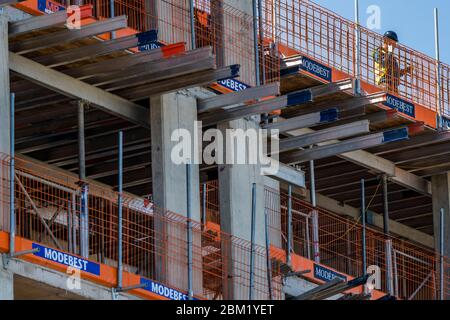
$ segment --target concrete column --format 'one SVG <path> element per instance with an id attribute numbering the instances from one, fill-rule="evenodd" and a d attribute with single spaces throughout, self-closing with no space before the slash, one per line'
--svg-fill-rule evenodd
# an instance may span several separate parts
<path id="1" fill-rule="evenodd" d="M 158 37 L 161 42 L 170 44 L 180 42 L 185 42 L 187 50 L 190 50 L 191 43 L 189 4 L 189 0 L 167 0 L 165 1 L 157 1 L 158 25 Z"/>
<path id="2" fill-rule="evenodd" d="M 444 250 L 445 256 L 450 257 L 450 172 L 435 176 L 432 177 L 432 184 L 433 206 L 433 217 L 435 241 L 435 247 L 438 252 L 440 247 L 439 241 L 440 233 L 440 211 L 443 207 L 445 213 L 444 222 L 445 220 L 444 234 L 445 252 Z"/>
<path id="3" fill-rule="evenodd" d="M 191 140 L 187 145 L 192 148 L 194 139 L 200 139 L 201 135 L 194 126 L 197 116 L 197 107 L 195 98 L 183 92 L 177 92 L 151 98 L 151 108 L 152 172 L 153 196 L 155 206 L 183 216 L 187 216 L 187 188 L 186 165 L 173 163 L 171 155 L 173 148 L 178 145 L 180 141 L 171 141 L 172 134 L 179 128 L 191 134 Z M 187 261 L 183 257 L 187 256 L 186 237 L 186 228 L 184 224 L 175 225 L 174 223 L 167 224 L 159 218 L 160 223 L 155 223 L 155 229 L 159 236 L 155 239 L 157 247 L 164 251 L 159 257 L 160 261 L 156 263 L 158 276 L 160 280 L 181 289 L 187 289 Z M 193 238 L 194 248 L 193 252 L 194 268 L 193 278 L 194 294 L 201 293 L 202 288 L 201 249 L 201 237 L 200 228 L 194 228 Z M 199 166 L 193 164 L 191 174 L 191 212 L 193 221 L 201 222 L 199 175 Z M 192 157 L 196 151 L 192 150 Z M 157 214 L 164 214 L 158 210 Z"/>
<path id="4" fill-rule="evenodd" d="M 0 300 L 13 300 L 14 298 L 14 288 L 13 273 L 3 268 L 3 257 L 4 256 L 0 255 Z"/>
<path id="5" fill-rule="evenodd" d="M 214 21 L 217 21 L 216 27 L 223 26 L 220 31 L 216 31 L 216 39 L 217 39 L 219 66 L 222 62 L 224 66 L 234 64 L 240 64 L 240 76 L 238 80 L 252 86 L 256 85 L 255 84 L 254 45 L 253 38 L 253 13 L 252 0 L 217 0 L 213 0 L 211 5 L 215 8 L 220 8 L 212 13 Z M 230 10 L 230 6 L 239 10 L 240 12 Z M 224 4 L 223 8 L 217 5 L 220 1 Z"/>
<path id="6" fill-rule="evenodd" d="M 0 163 L 0 214 L 0 230 L 9 230 L 9 187 L 8 182 L 9 176 L 8 172 L 9 172 L 7 155 L 10 155 L 10 91 L 9 68 L 9 63 L 8 28 L 8 20 L 5 15 L 0 14 Z"/>
<path id="7" fill-rule="evenodd" d="M 255 244 L 260 247 L 265 247 L 264 216 L 264 177 L 260 174 L 260 165 L 234 164 L 219 165 L 219 187 L 221 230 L 227 234 L 251 242 L 252 210 L 252 185 L 256 182 L 256 221 Z M 248 299 L 249 295 L 250 252 L 249 247 L 243 248 L 232 241 L 224 241 L 222 247 L 227 274 L 225 278 L 229 280 L 224 284 L 224 298 L 233 299 Z M 268 299 L 265 280 L 265 257 L 263 252 L 262 254 L 255 254 L 255 265 L 258 272 L 255 276 L 255 290 L 253 295 L 255 299 Z M 227 138 L 227 130 L 238 129 L 248 130 L 259 127 L 255 122 L 242 119 L 218 125 L 218 129 L 222 132 L 225 142 Z M 227 159 L 228 147 L 224 152 L 224 159 Z M 249 143 L 246 139 L 246 147 L 248 151 Z"/>
<path id="8" fill-rule="evenodd" d="M 440 252 L 440 239 L 441 234 L 440 215 L 441 208 L 444 208 L 444 256 L 448 258 L 450 255 L 450 172 L 432 177 L 432 189 L 433 211 L 434 237 L 436 252 Z M 444 264 L 444 299 L 449 300 L 448 289 L 448 283 L 446 280 L 450 275 L 446 264 Z M 440 275 L 440 263 L 438 263 L 437 274 Z M 439 275 L 437 279 L 440 279 Z"/>

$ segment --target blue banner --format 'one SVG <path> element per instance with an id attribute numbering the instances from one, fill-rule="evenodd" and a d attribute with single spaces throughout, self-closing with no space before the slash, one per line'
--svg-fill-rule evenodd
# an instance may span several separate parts
<path id="1" fill-rule="evenodd" d="M 317 279 L 327 282 L 331 281 L 336 278 L 339 278 L 345 281 L 347 281 L 347 277 L 332 270 L 326 268 L 320 265 L 314 264 L 314 277 Z"/>
<path id="2" fill-rule="evenodd" d="M 140 283 L 141 285 L 145 285 L 144 290 L 145 290 L 163 297 L 167 298 L 171 300 L 189 300 L 189 299 L 188 295 L 182 292 L 153 281 L 145 278 L 141 277 Z M 196 300 L 198 299 L 193 299 Z"/>
<path id="3" fill-rule="evenodd" d="M 43 258 L 47 260 L 78 269 L 85 272 L 100 276 L 100 265 L 96 263 L 92 262 L 76 256 L 69 254 L 50 248 L 34 243 L 32 243 L 32 249 L 39 249 L 39 252 L 32 253 L 36 256 Z"/>
<path id="4" fill-rule="evenodd" d="M 250 88 L 250 86 L 237 80 L 233 79 L 226 79 L 222 80 L 219 80 L 217 83 L 222 86 L 233 91 L 238 92 Z"/>
<path id="5" fill-rule="evenodd" d="M 300 68 L 316 76 L 329 82 L 333 81 L 332 80 L 332 69 L 324 65 L 312 60 L 305 57 L 302 57 Z"/>
<path id="6" fill-rule="evenodd" d="M 145 51 L 153 50 L 156 49 L 160 48 L 164 46 L 162 43 L 156 41 L 156 42 L 149 43 L 139 46 L 138 48 L 140 52 Z"/>
<path id="7" fill-rule="evenodd" d="M 45 13 L 49 14 L 65 10 L 65 7 L 54 2 L 52 2 L 48 0 L 38 0 L 38 10 Z"/>
<path id="8" fill-rule="evenodd" d="M 442 116 L 442 124 L 444 129 L 449 130 L 450 128 L 450 119 L 446 117 Z"/>
<path id="9" fill-rule="evenodd" d="M 144 32 L 140 33 L 137 35 L 138 39 L 138 45 L 139 51 L 147 51 L 159 48 L 164 46 L 165 45 L 158 41 L 158 30 L 151 30 Z"/>
<path id="10" fill-rule="evenodd" d="M 395 96 L 388 94 L 387 95 L 386 102 L 383 103 L 384 105 L 396 110 L 411 117 L 415 118 L 415 105 L 409 102 Z"/>

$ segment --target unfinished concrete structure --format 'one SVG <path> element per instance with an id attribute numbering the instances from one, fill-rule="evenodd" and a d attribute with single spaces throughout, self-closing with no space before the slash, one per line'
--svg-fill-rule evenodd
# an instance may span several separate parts
<path id="1" fill-rule="evenodd" d="M 142 8 L 115 1 L 115 15 L 109 11 L 109 1 L 84 1 L 80 11 L 81 29 L 70 29 L 66 1 L 40 1 L 1 1 L 0 30 L 0 191 L 0 249 L 2 256 L 0 299 L 70 299 L 282 299 L 338 277 L 348 280 L 365 275 L 369 266 L 376 265 L 382 273 L 382 286 L 371 294 L 374 300 L 388 293 L 403 299 L 445 299 L 450 297 L 448 263 L 450 221 L 448 159 L 450 134 L 438 125 L 437 114 L 446 122 L 450 114 L 448 81 L 441 82 L 441 95 L 436 95 L 436 61 L 398 44 L 395 55 L 411 57 L 401 63 L 421 65 L 394 90 L 375 84 L 374 62 L 370 53 L 384 41 L 376 33 L 367 33 L 361 75 L 355 75 L 355 39 L 341 39 L 343 30 L 352 35 L 356 25 L 308 1 L 270 0 L 253 9 L 253 1 L 203 1 L 142 0 Z M 182 129 L 201 146 L 187 157 L 201 159 L 207 145 L 201 141 L 203 133 L 216 128 L 226 137 L 227 129 L 279 129 L 279 151 L 272 150 L 270 161 L 280 168 L 264 177 L 262 164 L 236 164 L 174 163 L 172 153 L 179 141 L 173 136 L 177 129 Z M 437 63 L 445 80 L 450 77 L 449 66 Z M 344 293 L 361 295 L 364 289 L 360 285 Z M 361 81 L 363 94 L 354 94 L 355 81 Z M 118 132 L 123 132 L 123 153 L 119 148 Z M 262 121 L 260 116 L 269 114 L 270 121 Z M 253 146 L 243 138 L 246 150 Z M 11 132 L 11 109 L 15 119 Z M 252 15 L 260 11 L 259 21 Z M 25 285 L 38 289 L 26 291 Z"/>

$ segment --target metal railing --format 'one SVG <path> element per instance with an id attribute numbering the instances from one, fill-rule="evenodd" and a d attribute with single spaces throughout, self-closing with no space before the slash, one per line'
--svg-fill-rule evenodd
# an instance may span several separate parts
<path id="1" fill-rule="evenodd" d="M 255 86 L 255 56 L 253 43 L 253 19 L 252 15 L 217 1 L 212 2 L 208 0 L 194 0 L 195 48 L 212 47 L 219 67 L 236 64 L 240 65 L 240 73 L 239 80 L 247 85 Z M 181 42 L 185 42 L 188 49 L 192 49 L 191 36 L 190 10 L 189 1 L 169 0 L 156 0 L 152 1 L 136 0 L 114 0 L 114 16 L 126 15 L 128 19 L 128 26 L 138 32 L 156 30 L 158 34 L 158 41 L 164 44 L 169 44 Z M 273 42 L 267 40 L 259 44 L 259 63 L 262 83 L 268 83 L 278 81 L 280 76 L 280 62 Z M 83 4 L 89 4 L 93 6 L 93 13 L 96 18 L 102 19 L 111 17 L 111 0 L 85 0 Z M 65 0 L 57 0 L 58 3 L 65 4 Z"/>
<path id="2" fill-rule="evenodd" d="M 381 291 L 388 292 L 403 299 L 438 299 L 440 292 L 440 283 L 439 254 L 431 250 L 393 236 L 388 236 L 373 228 L 366 228 L 366 248 L 367 266 L 375 266 L 381 269 Z M 292 196 L 292 252 L 301 256 L 311 258 L 313 250 L 312 236 L 315 226 L 318 230 L 319 254 L 320 262 L 346 274 L 356 277 L 363 275 L 362 264 L 363 258 L 362 233 L 362 227 L 359 221 L 337 215 L 321 208 L 314 208 L 307 202 Z M 288 195 L 271 189 L 266 189 L 266 208 L 270 214 L 271 244 L 281 240 L 282 248 L 286 251 L 288 239 Z M 448 271 L 450 267 L 450 259 L 444 258 L 444 283 L 443 292 L 445 297 L 450 297 L 450 279 Z M 318 214 L 318 224 L 314 225 L 311 213 L 315 210 Z"/>
<path id="3" fill-rule="evenodd" d="M 354 22 L 344 18 L 308 0 L 264 0 L 263 4 L 261 22 L 262 27 L 259 44 L 259 58 L 262 84 L 277 81 L 280 77 L 280 64 L 279 49 L 284 48 L 285 55 L 303 54 L 346 74 L 351 77 L 356 77 L 356 65 L 357 61 L 355 40 L 356 26 Z M 380 34 L 360 26 L 360 79 L 367 84 L 363 89 L 371 91 L 384 91 L 421 105 L 433 111 L 438 112 L 438 97 L 437 64 L 435 59 L 401 44 L 395 44 L 390 50 L 386 48 L 392 58 L 383 59 L 382 48 L 385 42 Z M 201 0 L 194 0 L 194 22 L 196 47 L 212 46 L 219 66 L 237 64 L 241 66 L 239 80 L 249 85 L 255 85 L 255 56 L 253 46 L 253 18 L 251 14 L 234 8 L 219 1 Z M 157 29 L 159 41 L 165 43 L 185 42 L 191 48 L 191 30 L 189 1 L 167 0 L 152 1 L 146 8 L 145 0 L 114 0 L 115 15 L 127 15 L 129 27 L 139 32 Z M 449 83 L 450 83 L 449 65 L 441 63 L 441 114 L 450 118 Z M 110 17 L 110 0 L 86 0 L 85 3 L 93 6 L 94 15 L 100 19 Z M 400 75 L 395 72 L 382 72 L 381 64 L 392 70 L 398 68 Z M 64 4 L 65 0 L 59 0 L 55 1 Z"/>
<path id="4" fill-rule="evenodd" d="M 218 180 L 209 181 L 200 185 L 200 194 L 202 199 L 201 204 L 202 215 L 205 216 L 203 222 L 211 222 L 216 224 L 220 224 L 220 219 L 219 210 L 220 212 L 219 203 L 218 183 Z"/>
<path id="5" fill-rule="evenodd" d="M 323 63 L 352 77 L 356 77 L 356 47 L 355 43 L 356 27 L 355 23 L 340 16 L 308 0 L 265 0 L 265 21 L 269 24 L 276 42 L 281 46 L 287 47 L 291 55 L 302 54 Z M 396 63 L 403 76 L 396 76 L 394 72 L 387 72 L 383 80 L 379 66 L 384 63 L 376 52 L 382 48 L 384 43 L 383 37 L 377 33 L 360 26 L 360 42 L 361 80 L 377 89 L 382 90 L 421 105 L 436 112 L 438 107 L 437 94 L 437 64 L 435 59 L 401 44 L 395 44 L 390 52 L 392 59 L 387 59 L 388 70 L 393 68 Z M 448 95 L 449 68 L 447 64 L 441 63 L 442 73 L 442 84 L 444 93 L 442 113 L 446 116 L 450 115 Z M 413 70 L 408 70 L 411 66 Z"/>
<path id="6" fill-rule="evenodd" d="M 82 238 L 87 237 L 87 259 L 117 268 L 119 240 L 118 233 L 118 193 L 90 181 L 87 190 L 88 217 L 83 218 L 81 195 L 82 191 L 78 178 L 63 171 L 22 159 L 16 159 L 14 183 L 15 206 L 14 210 L 16 219 L 15 230 L 17 236 L 70 253 L 82 256 Z M 187 275 L 188 269 L 188 243 L 186 235 L 188 221 L 185 217 L 166 210 L 157 208 L 147 200 L 123 194 L 122 234 L 122 253 L 124 270 L 164 284 L 184 292 L 188 291 Z M 217 230 L 211 230 L 196 221 L 191 221 L 193 235 L 192 254 L 193 292 L 196 297 L 208 299 L 247 299 L 250 288 L 250 267 L 251 243 Z M 265 247 L 255 246 L 253 296 L 257 299 L 268 299 L 267 263 Z M 9 157 L 0 155 L 0 177 L 1 203 L 0 230 L 9 232 Z M 278 269 L 273 267 L 271 281 L 273 297 L 281 300 L 281 276 Z"/>

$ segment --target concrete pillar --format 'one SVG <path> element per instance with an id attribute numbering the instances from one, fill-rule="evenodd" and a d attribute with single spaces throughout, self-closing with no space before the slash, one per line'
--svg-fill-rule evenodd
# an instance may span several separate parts
<path id="1" fill-rule="evenodd" d="M 9 68 L 9 63 L 8 28 L 8 20 L 5 15 L 0 14 L 0 163 L 1 167 L 0 168 L 0 230 L 9 230 L 9 187 L 8 183 L 9 175 L 8 161 L 7 157 L 10 153 L 10 91 Z"/>
<path id="2" fill-rule="evenodd" d="M 3 257 L 4 256 L 0 255 L 0 300 L 13 300 L 14 298 L 14 288 L 13 273 L 3 268 Z"/>
<path id="3" fill-rule="evenodd" d="M 227 234 L 251 242 L 252 210 L 252 185 L 256 182 L 256 221 L 255 244 L 260 247 L 265 247 L 264 212 L 264 178 L 261 174 L 259 165 L 235 164 L 221 164 L 219 168 L 219 187 L 221 230 Z M 224 298 L 233 299 L 248 299 L 249 295 L 250 253 L 249 247 L 243 247 L 224 237 L 223 248 L 224 261 L 227 273 L 225 277 L 228 281 L 224 285 Z M 255 264 L 257 271 L 255 278 L 255 290 L 253 295 L 255 299 L 268 299 L 265 278 L 265 257 L 263 253 L 255 255 Z M 222 132 L 225 142 L 227 139 L 227 130 L 240 129 L 245 130 L 259 128 L 255 122 L 242 119 L 218 125 L 218 129 Z M 227 159 L 228 146 L 224 152 L 224 159 Z M 246 139 L 246 148 L 248 151 L 249 143 Z"/>
<path id="4" fill-rule="evenodd" d="M 201 135 L 194 126 L 197 116 L 197 107 L 195 98 L 183 92 L 177 92 L 151 98 L 150 104 L 152 151 L 152 172 L 153 198 L 156 207 L 181 215 L 187 216 L 187 188 L 186 165 L 174 163 L 171 155 L 174 147 L 179 145 L 179 141 L 171 141 L 172 134 L 178 129 L 186 130 L 191 136 L 188 146 L 192 148 L 194 139 L 200 139 Z M 159 280 L 181 289 L 187 289 L 187 260 L 183 257 L 187 256 L 186 235 L 186 229 L 185 224 L 168 223 L 161 219 L 157 220 L 154 227 L 159 237 L 155 237 L 156 247 L 163 251 L 156 263 Z M 201 239 L 200 228 L 194 228 L 193 240 L 194 246 L 193 254 L 194 266 L 194 294 L 202 292 Z M 199 182 L 199 165 L 191 165 L 191 209 L 192 221 L 201 222 Z M 162 210 L 155 213 L 162 215 Z M 192 149 L 192 158 L 195 151 Z"/>
<path id="5" fill-rule="evenodd" d="M 216 9 L 212 13 L 212 18 L 216 23 L 216 27 L 222 27 L 220 31 L 216 30 L 217 52 L 219 64 L 225 66 L 233 64 L 240 64 L 240 76 L 238 80 L 252 86 L 256 85 L 255 84 L 254 45 L 253 38 L 253 13 L 252 0 L 216 0 L 212 0 L 212 7 Z M 222 8 L 218 5 L 220 1 L 225 5 Z M 239 10 L 235 11 L 230 10 L 230 6 Z"/>
<path id="6" fill-rule="evenodd" d="M 432 177 L 432 189 L 433 211 L 434 238 L 435 242 L 435 248 L 438 253 L 441 250 L 440 245 L 441 228 L 440 221 L 440 212 L 443 207 L 444 211 L 444 256 L 448 258 L 450 257 L 450 172 Z M 450 299 L 450 297 L 447 293 L 449 292 L 449 285 L 447 280 L 450 275 L 448 268 L 448 264 L 444 262 L 444 299 L 446 300 Z M 440 279 L 440 263 L 437 263 L 437 269 L 438 279 Z"/>
<path id="7" fill-rule="evenodd" d="M 159 41 L 170 44 L 181 42 L 185 42 L 188 50 L 191 48 L 191 40 L 189 5 L 189 0 L 168 0 L 166 1 L 157 1 L 157 8 L 156 8 L 158 16 L 158 35 Z"/>
<path id="8" fill-rule="evenodd" d="M 444 240 L 445 256 L 450 257 L 450 172 L 435 176 L 432 177 L 432 186 L 433 208 L 433 221 L 434 225 L 435 245 L 436 250 L 439 251 L 440 245 L 439 241 L 440 233 L 440 211 L 443 207 L 445 214 L 444 219 L 445 223 L 444 232 Z"/>

